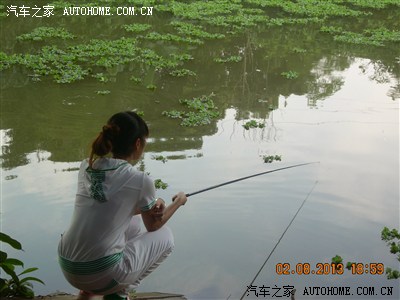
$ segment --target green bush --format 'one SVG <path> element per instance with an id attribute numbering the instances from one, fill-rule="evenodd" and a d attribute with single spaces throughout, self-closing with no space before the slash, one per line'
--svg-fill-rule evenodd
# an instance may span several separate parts
<path id="1" fill-rule="evenodd" d="M 23 268 L 24 265 L 22 261 L 14 258 L 9 258 L 7 252 L 0 251 L 0 268 L 7 274 L 11 277 L 10 279 L 4 278 L 0 278 L 0 297 L 15 297 L 34 298 L 34 293 L 32 287 L 31 281 L 35 281 L 44 284 L 43 281 L 35 277 L 29 277 L 19 278 L 23 275 L 37 270 L 39 268 L 29 268 L 24 270 L 18 274 L 15 271 L 16 267 L 19 266 Z M 15 249 L 22 250 L 22 246 L 20 242 L 1 232 L 0 233 L 0 242 L 6 243 Z"/>

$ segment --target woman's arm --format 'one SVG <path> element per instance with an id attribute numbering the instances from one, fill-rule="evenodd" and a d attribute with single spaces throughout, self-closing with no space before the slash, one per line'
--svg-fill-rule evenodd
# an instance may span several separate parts
<path id="1" fill-rule="evenodd" d="M 142 218 L 145 226 L 148 231 L 153 231 L 157 230 L 163 226 L 171 217 L 175 213 L 179 207 L 183 205 L 187 202 L 187 198 L 185 193 L 181 192 L 173 197 L 173 202 L 166 207 L 164 202 L 161 198 L 157 199 L 156 203 L 150 211 L 141 212 Z"/>

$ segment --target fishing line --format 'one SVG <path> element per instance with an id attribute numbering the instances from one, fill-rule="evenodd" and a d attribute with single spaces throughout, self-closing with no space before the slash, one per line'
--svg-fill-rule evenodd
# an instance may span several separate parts
<path id="1" fill-rule="evenodd" d="M 303 201 L 301 205 L 286 228 L 282 234 L 272 250 L 255 276 L 251 282 L 250 285 L 248 285 L 246 290 L 241 297 L 240 300 L 242 300 L 245 296 L 248 291 L 249 287 L 251 287 L 258 276 L 259 275 L 271 256 L 276 248 L 291 225 L 301 209 L 304 205 L 306 201 L 309 197 L 313 191 L 318 182 L 319 181 L 316 181 L 313 186 L 312 188 Z"/>
<path id="2" fill-rule="evenodd" d="M 318 162 L 308 162 L 310 163 L 305 163 L 293 165 L 276 169 L 263 172 L 243 177 L 229 181 L 219 184 L 190 193 L 187 193 L 186 196 L 187 197 L 191 196 L 207 191 L 223 186 L 230 184 L 247 179 L 258 176 L 282 170 L 298 167 L 307 165 L 311 164 L 320 163 Z"/>

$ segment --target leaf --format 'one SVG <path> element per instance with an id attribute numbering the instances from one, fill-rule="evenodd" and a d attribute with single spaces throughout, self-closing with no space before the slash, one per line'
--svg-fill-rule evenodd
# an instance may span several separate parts
<path id="1" fill-rule="evenodd" d="M 16 266 L 18 265 L 23 267 L 23 262 L 17 259 L 13 258 L 9 258 L 5 260 L 4 263 L 9 264 Z"/>
<path id="2" fill-rule="evenodd" d="M 343 259 L 338 255 L 336 255 L 336 256 L 332 258 L 332 263 L 337 264 L 342 263 L 343 261 Z"/>
<path id="3" fill-rule="evenodd" d="M 29 268 L 20 273 L 18 276 L 20 276 L 24 274 L 25 274 L 38 270 L 38 268 L 34 267 L 33 268 Z"/>
<path id="4" fill-rule="evenodd" d="M 12 238 L 8 235 L 1 232 L 0 233 L 0 241 L 6 243 L 10 245 L 14 248 L 18 250 L 22 250 L 22 246 L 21 243 L 16 240 Z"/>
<path id="5" fill-rule="evenodd" d="M 35 281 L 40 283 L 44 285 L 46 284 L 41 280 L 35 277 L 27 277 L 23 278 L 21 281 L 20 279 L 20 284 L 22 284 L 28 281 Z"/>
<path id="6" fill-rule="evenodd" d="M 7 253 L 6 252 L 0 251 L 0 264 L 4 262 L 7 258 Z"/>
<path id="7" fill-rule="evenodd" d="M 7 274 L 11 276 L 14 281 L 14 282 L 19 283 L 19 279 L 15 272 L 14 271 L 14 267 L 13 265 L 3 264 L 2 263 L 1 267 Z"/>

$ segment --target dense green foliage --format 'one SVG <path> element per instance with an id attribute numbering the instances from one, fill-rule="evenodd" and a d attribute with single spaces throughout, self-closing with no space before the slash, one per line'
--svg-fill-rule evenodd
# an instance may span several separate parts
<path id="1" fill-rule="evenodd" d="M 385 241 L 390 248 L 390 253 L 395 254 L 398 261 L 400 261 L 400 235 L 398 230 L 394 229 L 390 230 L 388 227 L 384 227 L 381 233 L 381 240 Z M 392 279 L 396 279 L 400 278 L 400 274 L 399 270 L 396 270 L 386 266 L 386 275 L 387 279 L 391 280 Z M 331 259 L 332 263 L 336 264 L 343 263 L 342 256 L 337 255 Z M 352 265 L 356 264 L 356 262 L 347 262 L 346 267 L 349 271 L 352 267 Z M 383 273 L 383 266 L 382 268 L 382 275 Z"/>
<path id="2" fill-rule="evenodd" d="M 191 99 L 182 99 L 178 101 L 190 110 L 184 111 L 176 111 L 178 110 L 164 111 L 162 114 L 169 117 L 174 119 L 176 118 L 181 119 L 181 126 L 196 126 L 210 124 L 212 119 L 217 118 L 220 114 L 217 110 L 217 108 L 211 98 L 214 95 L 206 96 L 204 95 L 199 97 L 195 97 Z"/>
<path id="3" fill-rule="evenodd" d="M 400 31 L 384 27 L 366 28 L 358 32 L 332 25 L 330 21 L 332 17 L 367 17 L 373 13 L 372 9 L 383 9 L 391 6 L 400 7 L 399 1 L 393 0 L 378 1 L 366 0 L 329 0 L 325 1 L 307 0 L 290 1 L 266 0 L 249 0 L 239 1 L 218 0 L 214 1 L 135 1 L 135 5 L 153 5 L 156 10 L 172 16 L 170 21 L 162 32 L 151 24 L 139 23 L 125 24 L 120 26 L 128 35 L 134 33 L 134 37 L 121 36 L 111 40 L 101 39 L 94 39 L 84 43 L 64 43 L 62 47 L 51 44 L 55 39 L 76 40 L 80 37 L 61 27 L 40 26 L 15 38 L 22 42 L 30 42 L 47 41 L 39 50 L 29 53 L 10 53 L 0 52 L 0 70 L 6 69 L 13 65 L 21 65 L 33 71 L 36 81 L 42 76 L 52 75 L 57 83 L 69 83 L 83 79 L 92 73 L 94 68 L 102 67 L 107 68 L 128 63 L 144 64 L 153 67 L 159 71 L 166 69 L 168 74 L 179 77 L 196 75 L 194 71 L 181 67 L 182 61 L 161 55 L 154 51 L 148 42 L 179 43 L 200 46 L 210 39 L 222 39 L 256 26 L 258 30 L 263 26 L 280 26 L 312 23 L 321 24 L 321 32 L 332 34 L 335 41 L 374 46 L 385 46 L 386 44 L 400 41 Z M 95 6 L 104 2 L 114 8 L 120 4 L 120 1 L 72 2 L 59 0 L 52 3 L 57 9 L 72 6 Z M 225 57 L 214 57 L 214 61 L 221 63 L 242 61 L 241 55 L 232 55 Z"/>
<path id="4" fill-rule="evenodd" d="M 28 268 L 17 274 L 15 270 L 17 266 L 18 267 L 22 267 L 24 266 L 23 262 L 17 259 L 8 257 L 7 253 L 3 251 L 0 251 L 0 268 L 11 278 L 0 278 L 0 297 L 13 297 L 34 298 L 34 293 L 32 287 L 31 281 L 38 282 L 44 284 L 43 281 L 35 277 L 30 277 L 32 276 L 21 278 L 20 276 L 30 273 L 37 270 L 37 268 Z M 18 250 L 22 250 L 22 246 L 20 242 L 12 238 L 8 235 L 0 232 L 0 242 L 5 243 Z"/>
<path id="5" fill-rule="evenodd" d="M 390 245 L 390 253 L 396 255 L 398 261 L 400 261 L 400 235 L 398 231 L 399 230 L 394 229 L 390 230 L 389 228 L 385 227 L 384 228 L 381 233 L 381 239 L 386 242 L 389 247 Z M 389 267 L 386 270 L 387 278 L 390 279 L 396 279 L 400 278 L 400 274 L 399 270 L 395 270 Z"/>

